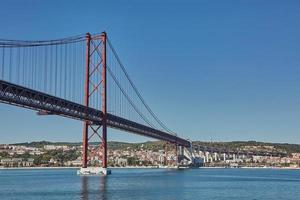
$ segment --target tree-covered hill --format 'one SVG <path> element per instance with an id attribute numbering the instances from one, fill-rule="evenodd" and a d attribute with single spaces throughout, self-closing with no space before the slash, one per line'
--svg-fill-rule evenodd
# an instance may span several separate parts
<path id="1" fill-rule="evenodd" d="M 203 149 L 212 149 L 228 151 L 251 151 L 255 150 L 260 151 L 267 151 L 287 153 L 287 154 L 294 153 L 300 153 L 300 144 L 276 143 L 271 143 L 252 141 L 243 141 L 221 142 L 213 142 L 193 141 L 193 145 L 196 149 L 200 147 Z M 124 142 L 108 141 L 108 147 L 113 150 L 120 149 L 128 149 L 126 148 L 139 149 L 152 150 L 157 151 L 155 150 L 163 149 L 165 143 L 161 141 L 150 141 L 142 143 L 128 143 Z M 38 141 L 40 142 L 35 142 L 17 143 L 12 145 L 20 145 L 41 148 L 45 145 L 62 145 L 75 146 L 79 146 L 82 144 L 79 142 L 60 142 Z M 97 145 L 97 143 L 89 143 L 92 144 Z"/>

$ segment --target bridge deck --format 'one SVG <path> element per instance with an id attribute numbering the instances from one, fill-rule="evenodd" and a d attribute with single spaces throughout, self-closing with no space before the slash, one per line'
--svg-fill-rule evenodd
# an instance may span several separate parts
<path id="1" fill-rule="evenodd" d="M 102 111 L 95 109 L 73 102 L 53 96 L 37 91 L 17 85 L 1 80 L 0 81 L 0 102 L 17 106 L 23 107 L 34 110 L 46 112 L 52 114 L 58 115 L 83 121 L 90 121 L 91 123 L 100 125 L 103 117 Z M 177 136 L 140 124 L 117 116 L 111 114 L 107 114 L 107 123 L 109 127 L 122 130 L 128 132 L 161 140 L 167 141 L 172 143 L 176 143 L 181 146 L 188 147 L 190 146 L 190 142 Z"/>

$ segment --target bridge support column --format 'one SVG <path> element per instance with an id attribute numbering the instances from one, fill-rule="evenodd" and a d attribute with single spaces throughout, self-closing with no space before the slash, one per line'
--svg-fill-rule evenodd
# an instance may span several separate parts
<path id="1" fill-rule="evenodd" d="M 103 174 L 105 175 L 111 173 L 107 168 L 107 86 L 106 47 L 107 37 L 105 31 L 101 35 L 97 36 L 91 36 L 88 32 L 86 35 L 86 64 L 84 105 L 102 111 L 103 115 L 101 117 L 101 124 L 93 124 L 92 122 L 86 121 L 84 122 L 83 131 L 83 138 L 82 161 L 82 168 L 79 172 L 79 174 Z M 98 136 L 100 139 L 100 144 L 97 148 L 95 145 L 91 147 L 89 153 L 88 141 L 94 136 Z M 89 159 L 94 161 L 89 163 L 96 167 L 88 167 L 88 161 Z M 100 104 L 94 100 L 99 98 Z M 99 160 L 101 163 L 102 167 L 99 167 Z M 91 133 L 89 136 L 89 130 Z M 93 99 L 93 101 L 89 101 Z"/>
<path id="2" fill-rule="evenodd" d="M 168 142 L 165 142 L 164 149 L 165 156 L 164 157 L 164 165 L 167 166 L 168 166 L 168 152 L 167 154 L 168 148 Z"/>
<path id="3" fill-rule="evenodd" d="M 175 144 L 175 162 L 174 160 L 175 164 L 174 162 L 175 166 L 178 166 L 178 146 L 176 142 Z"/>
<path id="4" fill-rule="evenodd" d="M 185 147 L 181 146 L 179 148 L 180 155 L 184 155 L 184 148 Z"/>
<path id="5" fill-rule="evenodd" d="M 91 36 L 88 32 L 86 35 L 86 65 L 85 84 L 85 89 L 84 100 L 84 104 L 85 106 L 89 107 L 89 88 L 90 66 L 90 46 Z M 82 154 L 82 167 L 85 168 L 87 167 L 88 149 L 88 127 L 89 125 L 87 121 L 84 121 L 83 130 L 83 135 Z"/>
<path id="6" fill-rule="evenodd" d="M 101 35 L 101 39 L 103 43 L 102 58 L 103 62 L 102 71 L 102 84 L 103 88 L 102 93 L 102 111 L 104 115 L 103 117 L 102 126 L 102 142 L 103 148 L 102 167 L 106 169 L 107 167 L 107 87 L 106 62 L 106 46 L 107 36 L 105 32 L 104 31 Z"/>

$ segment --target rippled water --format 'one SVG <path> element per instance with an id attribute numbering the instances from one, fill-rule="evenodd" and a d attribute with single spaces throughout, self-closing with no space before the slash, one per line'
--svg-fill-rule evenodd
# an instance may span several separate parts
<path id="1" fill-rule="evenodd" d="M 112 174 L 106 177 L 92 176 L 76 176 L 76 169 L 61 169 L 25 170 L 21 170 L 0 170 L 0 199 L 24 199 L 28 200 L 33 199 L 95 199 L 99 200 L 104 199 L 128 200 L 139 199 L 160 199 L 165 200 L 184 199 L 188 200 L 195 199 L 226 199 L 243 199 L 247 200 L 256 199 L 275 199 L 300 200 L 300 170 L 282 170 L 260 169 L 195 169 L 179 170 L 157 169 L 113 169 Z"/>

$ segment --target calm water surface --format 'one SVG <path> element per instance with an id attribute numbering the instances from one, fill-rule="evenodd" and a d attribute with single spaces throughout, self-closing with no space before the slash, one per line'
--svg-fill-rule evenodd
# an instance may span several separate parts
<path id="1" fill-rule="evenodd" d="M 38 170 L 0 170 L 0 199 L 24 199 L 28 200 L 35 199 L 43 199 L 47 200 L 54 199 L 95 199 L 99 200 L 106 199 L 124 200 L 145 199 L 157 199 L 166 200 L 183 199 L 187 200 L 202 199 L 222 200 L 233 199 L 243 199 L 247 200 L 262 199 L 270 199 L 300 200 L 300 170 L 282 170 L 260 169 L 198 169 L 178 170 L 156 169 L 113 169 L 112 175 L 105 177 L 87 176 L 76 176 L 76 169 L 48 169 Z"/>

